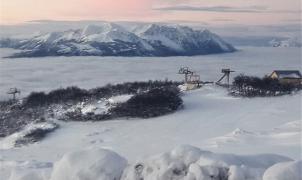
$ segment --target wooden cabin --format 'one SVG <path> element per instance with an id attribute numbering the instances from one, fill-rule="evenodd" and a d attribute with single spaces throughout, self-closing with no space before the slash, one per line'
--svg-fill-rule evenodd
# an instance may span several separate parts
<path id="1" fill-rule="evenodd" d="M 275 70 L 268 76 L 273 79 L 278 79 L 280 83 L 288 84 L 301 85 L 302 83 L 302 76 L 300 72 L 301 71 L 295 70 Z"/>

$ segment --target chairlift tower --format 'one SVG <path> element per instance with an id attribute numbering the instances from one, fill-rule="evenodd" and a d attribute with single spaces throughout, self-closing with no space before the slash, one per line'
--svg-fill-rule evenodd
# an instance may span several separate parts
<path id="1" fill-rule="evenodd" d="M 15 88 L 10 88 L 8 92 L 7 93 L 7 94 L 11 94 L 13 97 L 14 102 L 16 99 L 16 94 L 19 94 L 20 96 L 21 92 L 19 89 Z"/>
<path id="2" fill-rule="evenodd" d="M 224 75 L 215 83 L 220 84 L 220 83 L 226 76 L 227 86 L 231 85 L 230 84 L 230 81 L 229 83 L 230 79 L 230 75 L 232 72 L 236 72 L 229 69 L 222 69 L 222 71 L 221 71 Z"/>

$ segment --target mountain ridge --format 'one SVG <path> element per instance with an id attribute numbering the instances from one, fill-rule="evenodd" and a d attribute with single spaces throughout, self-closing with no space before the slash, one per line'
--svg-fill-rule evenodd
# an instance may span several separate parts
<path id="1" fill-rule="evenodd" d="M 104 23 L 101 25 L 89 25 L 82 29 L 70 30 L 58 32 L 52 32 L 39 35 L 32 38 L 19 40 L 7 38 L 0 40 L 0 47 L 5 47 L 23 50 L 22 52 L 13 55 L 10 57 L 33 57 L 56 56 L 187 56 L 234 52 L 236 49 L 230 44 L 226 42 L 216 34 L 212 33 L 208 30 L 194 30 L 185 26 L 177 26 L 175 27 L 166 25 L 152 24 L 133 31 L 126 30 L 122 26 L 112 23 Z"/>

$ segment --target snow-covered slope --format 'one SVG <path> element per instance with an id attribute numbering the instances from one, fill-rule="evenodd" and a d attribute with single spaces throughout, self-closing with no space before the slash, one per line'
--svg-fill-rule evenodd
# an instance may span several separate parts
<path id="1" fill-rule="evenodd" d="M 32 38 L 23 40 L 9 39 L 2 39 L 0 42 L 0 47 L 8 47 L 25 50 L 27 50 L 15 55 L 17 57 L 55 56 L 63 55 L 66 56 L 82 56 L 86 55 L 101 56 L 164 56 L 187 55 L 195 55 L 232 52 L 236 49 L 221 39 L 221 38 L 207 30 L 201 31 L 196 31 L 188 27 L 176 27 L 152 24 L 140 29 L 141 30 L 136 29 L 136 32 L 131 32 L 116 24 L 112 23 L 104 23 L 100 25 L 89 25 L 82 29 L 48 33 L 39 35 Z"/>
<path id="2" fill-rule="evenodd" d="M 299 122 L 300 102 L 301 93 L 289 96 L 270 98 L 245 99 L 230 97 L 224 89 L 216 86 L 208 85 L 201 89 L 185 93 L 183 97 L 185 106 L 183 110 L 170 115 L 150 119 L 105 121 L 107 122 L 59 122 L 60 128 L 38 143 L 16 148 L 0 149 L 0 162 L 3 166 L 0 173 L 4 177 L 32 176 L 32 171 L 40 171 L 34 176 L 41 177 L 48 170 L 47 179 L 48 180 L 51 174 L 49 170 L 55 163 L 55 177 L 62 177 L 64 172 L 79 179 L 79 174 L 85 174 L 85 179 L 101 177 L 99 171 L 118 172 L 107 177 L 117 177 L 121 175 L 119 168 L 108 169 L 102 166 L 103 160 L 115 158 L 123 160 L 113 153 L 100 154 L 97 158 L 93 158 L 88 154 L 96 152 L 95 148 L 103 148 L 115 151 L 127 159 L 130 166 L 125 172 L 124 179 L 132 179 L 137 168 L 145 179 L 153 179 L 157 174 L 160 180 L 171 176 L 173 180 L 185 179 L 185 172 L 190 172 L 190 176 L 209 176 L 227 172 L 232 174 L 233 180 L 244 180 L 240 177 L 260 180 L 265 170 L 276 163 L 290 161 L 286 156 L 299 160 L 301 149 L 300 145 L 301 129 Z M 174 147 L 182 144 L 190 144 L 204 149 L 182 147 L 163 154 L 158 153 L 170 151 Z M 70 155 L 70 151 L 80 150 L 84 147 L 93 151 L 85 150 L 86 154 Z M 127 97 L 115 97 L 112 101 L 117 102 Z M 232 133 L 224 136 L 222 135 L 237 127 L 239 128 Z M 5 145 L 7 139 L 1 139 L 0 144 Z M 297 173 L 289 171 L 286 165 L 284 173 Z M 210 142 L 217 142 L 218 146 L 213 146 Z M 274 153 L 283 155 L 269 155 L 265 153 Z M 160 155 L 149 158 L 145 158 L 155 154 Z M 37 160 L 34 164 L 26 161 Z M 44 168 L 40 168 L 44 164 L 50 164 Z M 68 169 L 60 171 L 60 166 Z M 248 155 L 261 153 L 265 155 Z M 83 165 L 81 158 L 86 160 Z M 107 164 L 114 168 L 118 166 Z M 75 171 L 68 171 L 69 167 Z M 82 157 L 77 160 L 73 157 Z M 144 167 L 141 172 L 141 163 Z M 149 171 L 150 167 L 154 171 Z M 268 173 L 269 177 L 273 173 Z"/>

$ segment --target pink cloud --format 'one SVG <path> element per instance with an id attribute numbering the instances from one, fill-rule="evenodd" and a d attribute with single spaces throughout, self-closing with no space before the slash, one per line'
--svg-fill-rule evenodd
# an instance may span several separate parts
<path id="1" fill-rule="evenodd" d="M 117 21 L 121 20 L 140 21 L 167 21 L 171 20 L 200 21 L 210 21 L 210 19 L 225 18 L 233 19 L 237 22 L 247 23 L 254 19 L 255 23 L 269 23 L 273 21 L 278 22 L 278 20 L 287 18 L 290 19 L 296 18 L 296 14 L 291 14 L 287 15 L 282 13 L 276 14 L 257 14 L 257 13 L 245 15 L 232 13 L 215 12 L 179 11 L 161 11 L 155 10 L 153 8 L 182 5 L 189 5 L 193 7 L 224 6 L 232 7 L 253 6 L 263 6 L 268 7 L 273 10 L 281 10 L 279 9 L 291 10 L 299 6 L 301 0 L 287 0 L 291 2 L 284 3 L 284 0 L 266 0 L 268 1 L 258 0 L 249 1 L 243 0 L 234 0 L 232 1 L 220 0 L 140 0 L 1 0 L 0 7 L 0 23 L 3 24 L 15 23 L 33 20 L 45 19 L 58 20 L 100 20 Z"/>

